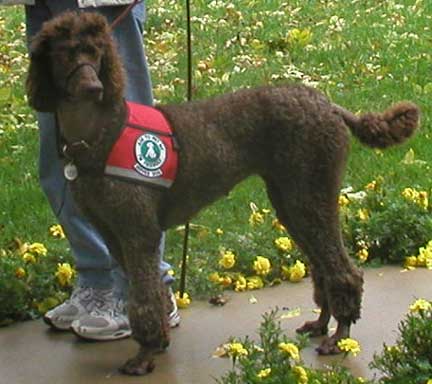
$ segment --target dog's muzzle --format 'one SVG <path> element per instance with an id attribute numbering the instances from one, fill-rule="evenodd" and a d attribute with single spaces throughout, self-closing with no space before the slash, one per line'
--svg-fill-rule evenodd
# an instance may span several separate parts
<path id="1" fill-rule="evenodd" d="M 93 99 L 97 101 L 101 101 L 103 94 L 103 86 L 99 79 L 97 75 L 98 70 L 93 64 L 86 62 L 79 64 L 70 71 L 65 80 L 65 94 L 69 99 L 86 98 Z M 95 76 L 84 76 L 81 80 L 81 78 L 76 80 L 76 84 L 72 82 L 79 71 L 86 67 L 90 67 Z"/>

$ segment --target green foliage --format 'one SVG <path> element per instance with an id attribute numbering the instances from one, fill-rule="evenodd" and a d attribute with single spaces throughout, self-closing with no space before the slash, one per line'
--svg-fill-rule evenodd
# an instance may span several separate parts
<path id="1" fill-rule="evenodd" d="M 226 288 L 238 290 L 257 289 L 263 286 L 254 285 L 254 281 L 265 286 L 279 284 L 284 280 L 289 280 L 288 269 L 292 267 L 297 260 L 306 263 L 302 254 L 292 241 L 292 248 L 283 250 L 275 244 L 276 239 L 289 238 L 288 233 L 278 222 L 274 214 L 270 209 L 259 208 L 252 202 L 248 210 L 241 209 L 241 213 L 236 218 L 237 228 L 230 230 L 209 227 L 204 225 L 190 224 L 190 247 L 187 282 L 188 290 L 194 297 L 217 293 Z M 170 258 L 172 253 L 181 254 L 183 245 L 184 227 L 182 226 L 169 234 L 170 239 L 167 251 L 167 260 L 172 262 L 177 271 L 181 265 L 175 266 L 175 260 Z M 259 256 L 269 260 L 270 266 L 268 273 L 258 273 L 253 266 Z M 223 265 L 222 261 L 224 252 L 231 252 L 234 256 L 233 265 Z M 245 277 L 249 283 L 249 287 L 239 288 L 235 283 Z M 219 284 L 215 276 L 212 283 L 208 278 L 216 273 L 220 277 Z M 254 215 L 258 215 L 259 221 L 254 223 L 253 219 Z M 170 244 L 175 244 L 176 249 L 170 248 Z M 239 221 L 248 224 L 244 225 L 238 225 Z M 204 242 L 206 247 L 201 247 Z"/>
<path id="2" fill-rule="evenodd" d="M 408 314 L 404 320 L 400 323 L 398 328 L 399 334 L 397 341 L 393 346 L 384 345 L 384 351 L 380 354 L 376 354 L 370 368 L 376 368 L 382 372 L 383 377 L 379 382 L 383 384 L 423 384 L 432 378 L 432 303 L 429 303 L 429 309 L 421 310 Z"/>
<path id="3" fill-rule="evenodd" d="M 0 326 L 8 325 L 13 322 L 37 317 L 64 301 L 69 296 L 73 280 L 73 275 L 67 276 L 64 284 L 57 277 L 59 261 L 64 262 L 64 258 L 53 257 L 48 254 L 39 254 L 31 250 L 31 245 L 21 242 L 17 239 L 18 244 L 14 249 L 8 251 L 2 250 L 0 254 Z"/>
<path id="4" fill-rule="evenodd" d="M 280 347 L 282 343 L 295 345 L 300 352 L 308 343 L 308 339 L 304 336 L 298 336 L 298 340 L 290 340 L 285 336 L 278 319 L 278 311 L 277 309 L 263 315 L 263 320 L 258 331 L 259 339 L 256 343 L 248 337 L 240 341 L 230 340 L 241 344 L 247 350 L 247 354 L 240 356 L 231 356 L 233 363 L 233 368 L 217 381 L 220 384 L 256 384 L 260 383 L 273 384 L 351 384 L 369 383 L 366 380 L 354 377 L 344 368 L 338 366 L 332 367 L 328 370 L 318 370 L 310 368 L 304 366 L 300 356 L 299 360 L 293 355 L 288 354 Z M 263 370 L 267 370 L 263 377 Z"/>
<path id="5" fill-rule="evenodd" d="M 303 365 L 301 359 L 297 360 L 285 354 L 279 347 L 281 343 L 294 343 L 300 351 L 309 344 L 307 338 L 303 337 L 297 340 L 288 340 L 281 328 L 277 309 L 263 315 L 263 319 L 258 332 L 258 341 L 251 340 L 248 336 L 242 340 L 231 339 L 229 343 L 238 343 L 247 351 L 238 356 L 229 354 L 229 344 L 224 345 L 233 362 L 233 367 L 216 382 L 220 384 L 247 384 L 251 383 L 294 384 L 302 383 L 315 384 L 358 384 L 362 383 L 377 384 L 427 384 L 432 378 L 432 303 L 419 298 L 410 308 L 411 312 L 400 323 L 398 328 L 399 336 L 394 345 L 390 346 L 385 345 L 381 354 L 375 354 L 373 362 L 369 366 L 379 371 L 377 378 L 370 380 L 353 376 L 347 369 L 339 365 L 335 365 L 325 370 L 309 368 Z M 259 377 L 260 372 L 265 369 L 269 369 L 265 377 Z M 303 378 L 299 377 L 298 370 L 299 365 L 303 371 Z"/>
<path id="6" fill-rule="evenodd" d="M 418 254 L 419 248 L 425 245 L 431 239 L 432 227 L 432 221 L 431 208 L 427 201 L 414 201 L 413 198 L 403 196 L 404 190 L 398 190 L 384 184 L 382 177 L 369 190 L 354 194 L 363 198 L 350 199 L 350 194 L 346 195 L 350 203 L 342 209 L 342 220 L 345 242 L 353 255 L 357 254 L 360 249 L 367 249 L 369 254 L 368 261 L 403 264 L 406 258 Z M 424 191 L 426 198 L 429 192 Z M 418 193 L 418 191 L 410 189 Z"/>

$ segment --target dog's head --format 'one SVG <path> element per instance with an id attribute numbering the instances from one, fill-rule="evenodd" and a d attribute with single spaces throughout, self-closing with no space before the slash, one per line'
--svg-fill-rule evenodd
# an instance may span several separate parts
<path id="1" fill-rule="evenodd" d="M 109 104 L 119 100 L 123 96 L 124 78 L 122 66 L 116 51 L 115 45 L 111 36 L 111 30 L 105 18 L 99 14 L 82 12 L 67 12 L 45 23 L 39 33 L 33 38 L 30 48 L 30 65 L 26 85 L 27 94 L 30 106 L 40 112 L 54 112 L 57 108 L 59 101 L 66 98 L 73 100 L 89 99 L 98 102 Z"/>

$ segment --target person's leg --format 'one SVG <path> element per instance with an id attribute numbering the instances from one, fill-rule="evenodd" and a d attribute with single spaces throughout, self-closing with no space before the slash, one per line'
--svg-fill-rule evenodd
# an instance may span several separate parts
<path id="1" fill-rule="evenodd" d="M 46 322 L 58 329 L 69 329 L 72 321 L 92 310 L 95 303 L 108 298 L 113 286 L 113 279 L 111 275 L 112 261 L 104 242 L 87 221 L 83 219 L 82 214 L 74 203 L 67 183 L 63 175 L 63 160 L 59 154 L 55 116 L 49 113 L 37 113 L 40 137 L 39 172 L 40 183 L 54 213 L 63 227 L 69 241 L 71 249 L 76 261 L 76 267 L 79 275 L 77 286 L 70 300 L 46 314 L 44 318 Z M 47 1 L 37 1 L 36 6 L 26 6 L 27 38 L 29 42 L 34 35 L 41 29 L 43 23 L 62 11 L 77 8 L 74 0 L 54 2 L 54 7 Z"/>

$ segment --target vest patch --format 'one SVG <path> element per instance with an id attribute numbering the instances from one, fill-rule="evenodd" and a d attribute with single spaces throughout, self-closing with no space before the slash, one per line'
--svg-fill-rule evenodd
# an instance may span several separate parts
<path id="1" fill-rule="evenodd" d="M 105 169 L 106 175 L 120 178 L 126 180 L 167 188 L 174 182 L 178 166 L 178 155 L 171 127 L 161 112 L 155 108 L 130 102 L 126 102 L 128 113 L 126 124 L 110 152 Z"/>

